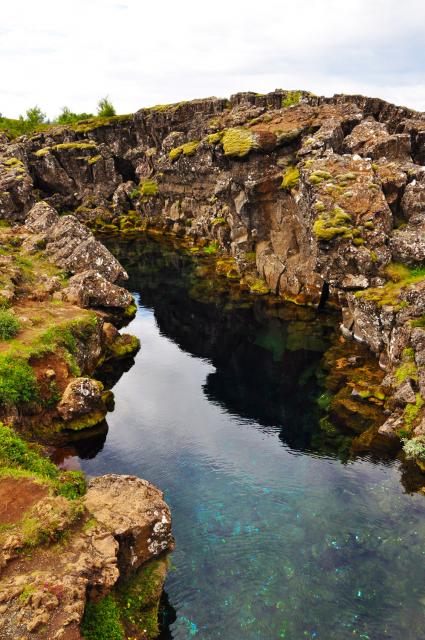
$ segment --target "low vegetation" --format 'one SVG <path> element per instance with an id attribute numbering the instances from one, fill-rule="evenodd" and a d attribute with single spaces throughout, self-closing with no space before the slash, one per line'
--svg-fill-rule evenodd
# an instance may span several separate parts
<path id="1" fill-rule="evenodd" d="M 128 118 L 128 116 L 117 116 L 116 111 L 114 106 L 107 96 L 98 101 L 97 115 L 83 112 L 79 113 L 73 112 L 69 107 L 64 106 L 60 114 L 51 121 L 46 118 L 46 115 L 37 105 L 27 110 L 25 116 L 21 115 L 16 119 L 4 117 L 0 113 L 0 131 L 6 134 L 10 140 L 23 135 L 29 135 L 47 130 L 53 126 L 59 125 L 77 127 L 86 125 L 89 130 L 105 124 L 110 119 L 114 119 Z"/>
<path id="2" fill-rule="evenodd" d="M 288 91 L 286 95 L 282 100 L 282 108 L 286 108 L 299 103 L 301 101 L 302 97 L 302 92 L 298 90 L 296 91 Z"/>
<path id="3" fill-rule="evenodd" d="M 0 309 L 0 340 L 9 340 L 17 334 L 20 328 L 20 322 L 12 312 L 8 310 L 4 309 Z"/>
<path id="4" fill-rule="evenodd" d="M 398 263 L 391 263 L 386 269 L 386 274 L 388 281 L 384 286 L 371 288 L 362 291 L 356 292 L 355 296 L 366 300 L 375 302 L 381 307 L 386 305 L 395 306 L 400 306 L 400 295 L 408 286 L 420 282 L 425 279 L 425 267 L 410 267 L 406 265 Z"/>
<path id="5" fill-rule="evenodd" d="M 63 472 L 47 458 L 42 455 L 39 447 L 27 443 L 10 428 L 0 423 L 0 476 L 30 477 L 47 484 L 58 494 L 73 500 L 84 494 L 85 490 L 85 482 L 83 473 L 73 471 Z"/>

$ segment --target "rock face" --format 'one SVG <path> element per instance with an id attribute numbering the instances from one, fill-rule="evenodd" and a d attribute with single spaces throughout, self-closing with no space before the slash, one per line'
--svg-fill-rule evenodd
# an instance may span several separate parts
<path id="1" fill-rule="evenodd" d="M 80 377 L 72 380 L 67 386 L 57 407 L 58 412 L 63 420 L 68 421 L 84 416 L 96 410 L 102 411 L 103 407 L 101 396 L 102 396 L 103 386 L 98 382 L 92 379 Z"/>
<path id="2" fill-rule="evenodd" d="M 75 216 L 95 226 L 128 231 L 135 216 L 141 226 L 152 226 L 205 242 L 231 255 L 242 278 L 249 277 L 254 267 L 266 285 L 256 287 L 302 303 L 323 304 L 329 298 L 342 307 L 342 333 L 367 343 L 389 376 L 389 395 L 396 393 L 410 362 L 410 381 L 416 402 L 407 402 L 402 410 L 404 428 L 411 432 L 421 418 L 424 392 L 419 362 L 423 360 L 422 343 L 414 339 L 413 330 L 423 327 L 423 289 L 421 272 L 425 259 L 425 114 L 366 97 L 338 95 L 331 98 L 313 96 L 305 92 L 276 91 L 266 95 L 240 93 L 227 100 L 214 98 L 144 109 L 131 116 L 113 118 L 104 123 L 93 120 L 70 127 L 59 127 L 1 148 L 4 181 L 3 216 L 20 221 L 31 205 L 31 180 L 48 203 L 63 211 L 75 208 Z M 58 263 L 84 271 L 94 268 L 87 248 L 92 242 L 73 216 L 64 216 L 54 225 L 47 249 Z M 112 282 L 115 278 L 96 267 L 97 272 Z M 5 166 L 16 167 L 8 175 Z M 28 186 L 20 191 L 19 180 Z"/>
<path id="3" fill-rule="evenodd" d="M 105 279 L 112 283 L 119 279 L 128 279 L 127 274 L 120 264 L 104 246 L 96 240 L 91 232 L 73 216 L 69 215 L 61 216 L 48 204 L 44 202 L 38 202 L 30 211 L 26 219 L 26 228 L 38 236 L 31 241 L 39 246 L 44 245 L 45 251 L 55 264 L 73 273 L 78 273 L 88 270 L 94 270 Z"/>
<path id="4" fill-rule="evenodd" d="M 168 550 L 172 549 L 174 545 L 171 529 L 171 514 L 163 498 L 163 493 L 146 481 L 133 476 L 120 476 L 109 474 L 90 481 L 85 499 L 86 507 L 105 528 L 113 533 L 115 539 L 119 541 L 119 552 L 118 561 L 122 572 L 126 573 L 132 569 L 136 569 L 148 560 Z"/>
<path id="5" fill-rule="evenodd" d="M 0 635 L 3 640 L 15 640 L 19 638 L 35 638 L 46 640 L 81 640 L 80 625 L 87 601 L 96 601 L 109 594 L 120 577 L 128 576 L 144 563 L 173 548 L 170 513 L 160 491 L 145 481 L 129 476 L 108 475 L 93 480 L 79 510 L 63 497 L 43 497 L 32 507 L 31 516 L 51 520 L 58 531 L 68 531 L 68 536 L 61 544 L 60 553 L 53 547 L 33 547 L 31 554 L 18 561 L 22 541 L 12 535 L 3 549 L 3 573 L 0 577 Z"/>
<path id="6" fill-rule="evenodd" d="M 111 307 L 125 309 L 132 303 L 132 296 L 127 290 L 111 283 L 101 274 L 93 269 L 88 269 L 72 277 L 69 281 L 69 285 L 58 293 L 56 297 L 76 305 L 84 308 L 93 307 Z"/>

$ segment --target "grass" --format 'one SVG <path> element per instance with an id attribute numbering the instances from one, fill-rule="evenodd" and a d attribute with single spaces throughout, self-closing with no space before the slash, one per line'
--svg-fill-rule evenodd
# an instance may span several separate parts
<path id="1" fill-rule="evenodd" d="M 39 448 L 26 442 L 15 433 L 11 428 L 4 425 L 0 421 L 0 474 L 6 475 L 31 477 L 50 484 L 58 494 L 72 500 L 84 495 L 86 486 L 84 476 L 81 472 L 73 471 L 61 472 L 58 467 L 48 459 L 41 455 Z"/>
<path id="2" fill-rule="evenodd" d="M 302 92 L 298 90 L 299 91 L 288 91 L 286 95 L 282 100 L 282 108 L 286 108 L 299 103 L 301 101 L 302 97 Z"/>
<path id="3" fill-rule="evenodd" d="M 30 360 L 40 358 L 51 353 L 60 353 L 66 362 L 72 375 L 79 375 L 80 371 L 75 356 L 93 332 L 97 330 L 98 319 L 96 315 L 89 313 L 77 319 L 49 327 L 29 345 L 25 345 L 18 339 L 11 340 L 5 353 L 0 355 L 0 405 L 7 406 L 18 406 L 31 402 L 39 400 L 39 393 L 36 379 Z M 52 389 L 52 399 L 55 395 L 56 390 Z"/>
<path id="4" fill-rule="evenodd" d="M 425 279 L 425 267 L 418 267 L 412 268 L 406 265 L 399 263 L 391 263 L 386 269 L 386 275 L 389 280 L 384 286 L 380 287 L 370 288 L 363 291 L 359 291 L 355 293 L 356 297 L 362 298 L 369 301 L 373 301 L 377 303 L 379 307 L 387 305 L 392 306 L 400 306 L 399 297 L 403 290 L 410 285 L 420 282 Z"/>
<path id="5" fill-rule="evenodd" d="M 0 340 L 9 340 L 13 337 L 19 332 L 20 328 L 20 322 L 12 312 L 5 310 L 0 309 Z"/>

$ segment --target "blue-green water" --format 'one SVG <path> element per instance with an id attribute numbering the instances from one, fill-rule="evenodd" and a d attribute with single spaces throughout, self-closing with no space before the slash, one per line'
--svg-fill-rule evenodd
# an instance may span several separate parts
<path id="1" fill-rule="evenodd" d="M 130 272 L 130 285 L 138 300 L 138 313 L 128 330 L 141 338 L 142 346 L 133 366 L 115 385 L 116 409 L 108 416 L 109 432 L 101 450 L 92 459 L 81 458 L 82 469 L 92 475 L 110 472 L 138 474 L 161 487 L 171 508 L 176 546 L 165 588 L 177 615 L 167 636 L 180 640 L 238 640 L 313 639 L 327 640 L 370 639 L 416 640 L 425 637 L 425 583 L 424 579 L 425 497 L 403 491 L 398 462 L 362 458 L 348 461 L 325 444 L 318 425 L 320 414 L 317 405 L 322 355 L 334 335 L 336 319 L 297 308 L 270 307 L 259 299 L 251 306 L 243 300 L 232 304 L 224 292 L 217 291 L 204 268 L 172 249 L 148 240 L 110 245 Z"/>

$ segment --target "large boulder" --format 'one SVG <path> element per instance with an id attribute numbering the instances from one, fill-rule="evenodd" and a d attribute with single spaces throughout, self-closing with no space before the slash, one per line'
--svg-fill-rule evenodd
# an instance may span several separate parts
<path id="1" fill-rule="evenodd" d="M 153 485 L 146 481 L 133 476 L 120 476 L 113 474 L 109 474 L 90 481 L 85 499 L 86 507 L 97 521 L 110 531 L 119 543 L 118 561 L 121 572 L 126 573 L 137 568 L 144 563 L 166 551 L 172 550 L 174 546 L 174 541 L 171 530 L 171 518 L 170 511 L 163 498 L 163 493 Z"/>
<path id="2" fill-rule="evenodd" d="M 92 269 L 87 270 L 77 274 L 70 279 L 68 286 L 59 292 L 56 296 L 66 301 L 84 308 L 93 307 L 109 307 L 125 309 L 130 305 L 133 299 L 130 293 L 125 289 L 109 282 L 109 281 L 98 272 Z"/>
<path id="3" fill-rule="evenodd" d="M 64 392 L 60 401 L 57 406 L 57 410 L 62 419 L 67 422 L 75 421 L 89 414 L 105 414 L 106 412 L 102 399 L 103 385 L 99 382 L 90 378 L 79 377 L 74 379 L 69 383 Z"/>
<path id="4" fill-rule="evenodd" d="M 69 271 L 73 274 L 92 269 L 96 271 L 108 281 L 112 283 L 118 280 L 124 280 L 128 278 L 127 273 L 116 259 L 105 246 L 96 240 L 90 230 L 78 221 L 76 217 L 72 215 L 59 216 L 51 206 L 43 202 L 39 202 L 31 209 L 26 220 L 26 228 L 31 233 L 35 233 L 43 242 L 47 256 L 57 265 Z"/>

